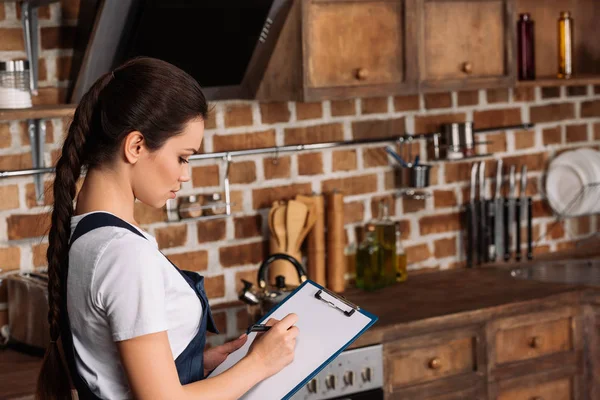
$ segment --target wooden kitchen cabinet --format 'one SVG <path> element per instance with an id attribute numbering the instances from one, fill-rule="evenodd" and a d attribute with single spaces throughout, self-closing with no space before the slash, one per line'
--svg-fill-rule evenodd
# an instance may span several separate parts
<path id="1" fill-rule="evenodd" d="M 353 96 L 386 95 L 416 90 L 416 27 L 414 23 L 415 9 L 414 0 L 304 0 L 303 8 L 304 97 L 309 100 Z"/>
<path id="2" fill-rule="evenodd" d="M 513 8 L 512 0 L 418 0 L 417 15 L 419 50 L 419 70 L 420 90 L 424 92 L 433 91 L 470 89 L 496 87 L 507 87 L 513 85 L 515 80 L 515 70 L 513 50 L 514 37 Z"/>

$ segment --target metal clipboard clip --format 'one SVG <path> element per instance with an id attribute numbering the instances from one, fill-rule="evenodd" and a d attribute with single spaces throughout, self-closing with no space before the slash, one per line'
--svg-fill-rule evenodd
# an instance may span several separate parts
<path id="1" fill-rule="evenodd" d="M 343 313 L 348 317 L 352 316 L 356 310 L 360 310 L 360 307 L 355 305 L 343 298 L 332 292 L 327 289 L 320 289 L 314 294 L 315 298 L 324 302 L 330 306 L 337 309 Z M 351 310 L 346 311 L 339 307 L 331 301 L 325 299 L 320 295 L 324 292 L 343 303 L 345 305 L 351 308 Z"/>

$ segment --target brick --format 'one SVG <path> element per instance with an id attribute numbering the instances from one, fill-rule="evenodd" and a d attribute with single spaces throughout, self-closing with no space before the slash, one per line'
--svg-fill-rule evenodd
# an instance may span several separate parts
<path id="1" fill-rule="evenodd" d="M 45 20 L 51 19 L 50 18 L 50 9 L 48 5 L 44 6 L 38 7 L 38 19 Z M 16 5 L 16 13 L 17 19 L 21 20 L 22 18 L 22 11 L 21 6 L 18 2 Z"/>
<path id="2" fill-rule="evenodd" d="M 555 223 L 549 224 L 547 228 L 548 230 L 547 232 L 550 238 L 554 240 L 561 239 L 565 236 L 566 231 L 565 233 L 564 221 L 559 222 L 561 223 Z"/>
<path id="3" fill-rule="evenodd" d="M 553 104 L 538 106 L 532 106 L 530 109 L 530 122 L 534 123 L 547 122 L 552 122 L 561 121 L 567 119 L 571 119 L 575 117 L 575 111 L 574 104 L 570 103 L 561 103 L 557 104 Z"/>
<path id="4" fill-rule="evenodd" d="M 21 141 L 22 146 L 29 146 L 31 142 L 30 141 L 28 130 L 28 124 L 24 121 L 18 123 L 19 130 L 19 134 Z M 50 144 L 54 142 L 54 128 L 52 122 L 48 120 L 49 121 L 45 121 L 46 133 L 45 143 Z"/>
<path id="5" fill-rule="evenodd" d="M 479 92 L 476 90 L 472 90 L 470 91 L 461 91 L 457 93 L 458 106 L 469 106 L 478 105 L 479 103 Z"/>
<path id="6" fill-rule="evenodd" d="M 557 243 L 556 247 L 556 251 L 559 251 L 572 250 L 577 248 L 577 242 L 575 241 L 565 241 L 567 242 Z"/>
<path id="7" fill-rule="evenodd" d="M 12 144 L 12 139 L 10 129 L 10 124 L 8 123 L 0 123 L 0 148 L 7 148 L 11 146 Z"/>
<path id="8" fill-rule="evenodd" d="M 542 87 L 541 90 L 541 95 L 542 99 L 556 98 L 560 97 L 560 87 Z"/>
<path id="9" fill-rule="evenodd" d="M 72 49 L 74 46 L 75 32 L 76 34 L 76 27 L 63 25 L 58 27 L 41 27 L 40 32 L 41 46 L 43 50 L 56 49 Z"/>
<path id="10" fill-rule="evenodd" d="M 436 240 L 434 243 L 434 256 L 437 258 L 442 258 L 456 256 L 457 254 L 457 240 L 456 236 L 451 238 L 447 238 Z"/>
<path id="11" fill-rule="evenodd" d="M 284 132 L 285 137 L 284 138 L 285 145 L 290 145 L 312 143 L 318 143 L 339 141 L 343 141 L 343 126 L 339 123 L 331 123 L 333 124 L 328 124 L 305 127 L 286 128 Z"/>
<path id="12" fill-rule="evenodd" d="M 234 220 L 234 230 L 236 239 L 248 238 L 260 236 L 263 234 L 261 229 L 262 223 L 262 218 L 260 214 L 250 216 L 236 217 Z"/>
<path id="13" fill-rule="evenodd" d="M 228 332 L 227 328 L 227 313 L 228 312 L 225 311 L 221 312 L 212 312 L 213 320 L 217 329 L 221 333 L 226 333 Z M 206 332 L 208 336 L 215 335 L 217 335 L 210 332 Z"/>
<path id="14" fill-rule="evenodd" d="M 19 207 L 19 190 L 17 184 L 12 185 L 0 186 L 0 210 L 5 210 L 14 209 Z"/>
<path id="15" fill-rule="evenodd" d="M 20 270 L 20 248 L 15 246 L 11 247 L 6 247 L 0 248 L 0 265 L 2 265 L 2 270 L 5 272 L 11 270 Z"/>
<path id="16" fill-rule="evenodd" d="M 514 125 L 522 123 L 521 116 L 521 112 L 520 108 L 511 108 L 507 109 L 492 110 L 480 111 L 474 111 L 474 124 L 475 128 L 487 128 L 497 126 Z"/>
<path id="17" fill-rule="evenodd" d="M 394 111 L 398 112 L 407 111 L 416 111 L 420 109 L 419 99 L 419 95 L 410 95 L 408 96 L 395 96 L 393 100 L 394 107 Z"/>
<path id="18" fill-rule="evenodd" d="M 5 19 L 6 18 L 5 11 L 4 3 L 0 3 L 0 21 Z"/>
<path id="19" fill-rule="evenodd" d="M 355 100 L 351 99 L 352 100 L 332 100 L 330 104 L 331 114 L 333 117 L 342 116 L 347 116 L 356 115 L 356 109 Z"/>
<path id="20" fill-rule="evenodd" d="M 403 209 L 404 214 L 417 212 L 425 209 L 426 204 L 425 199 L 416 199 L 408 197 L 403 197 L 402 199 Z"/>
<path id="21" fill-rule="evenodd" d="M 495 153 L 502 153 L 507 151 L 507 140 L 505 131 L 499 133 L 487 134 L 485 139 L 491 142 L 487 144 L 487 152 L 494 154 Z"/>
<path id="22" fill-rule="evenodd" d="M 187 252 L 183 253 L 169 254 L 168 257 L 171 261 L 181 269 L 185 270 L 194 271 L 203 271 L 208 269 L 208 252 L 205 250 L 200 250 L 198 251 Z"/>
<path id="23" fill-rule="evenodd" d="M 310 183 L 298 183 L 288 185 L 273 187 L 260 188 L 252 190 L 253 209 L 257 210 L 259 209 L 271 207 L 273 201 L 286 200 L 293 198 L 298 194 L 309 195 L 312 191 Z"/>
<path id="24" fill-rule="evenodd" d="M 384 147 L 379 147 L 375 148 L 365 148 L 362 150 L 363 154 L 363 162 L 364 168 L 369 168 L 373 167 L 386 166 L 389 164 L 387 153 Z"/>
<path id="25" fill-rule="evenodd" d="M 281 179 L 290 177 L 291 161 L 290 156 L 277 157 L 279 158 L 272 157 L 264 158 L 263 161 L 263 167 L 265 179 Z"/>
<path id="26" fill-rule="evenodd" d="M 532 212 L 533 218 L 536 218 L 551 217 L 553 214 L 552 210 L 547 202 L 543 200 L 534 200 L 532 203 Z"/>
<path id="27" fill-rule="evenodd" d="M 344 203 L 344 225 L 349 224 L 363 222 L 364 218 L 364 210 L 365 212 L 364 202 L 360 201 L 353 202 Z"/>
<path id="28" fill-rule="evenodd" d="M 308 103 L 296 102 L 296 120 L 302 120 L 317 119 L 322 118 L 323 113 L 322 108 L 322 102 L 312 102 Z"/>
<path id="29" fill-rule="evenodd" d="M 214 108 L 210 108 L 207 116 L 204 121 L 204 125 L 205 129 L 209 130 L 210 129 L 214 129 L 217 127 L 216 118 L 216 112 Z"/>
<path id="30" fill-rule="evenodd" d="M 533 248 L 533 254 L 535 255 L 539 255 L 549 253 L 551 250 L 549 245 L 542 245 L 534 247 Z"/>
<path id="31" fill-rule="evenodd" d="M 595 85 L 594 88 L 594 94 L 600 94 L 600 85 Z"/>
<path id="32" fill-rule="evenodd" d="M 527 165 L 528 171 L 540 171 L 545 169 L 548 159 L 548 154 L 544 152 L 538 153 L 529 154 L 507 157 L 503 158 L 504 162 L 504 165 L 517 165 L 521 166 L 525 164 Z"/>
<path id="33" fill-rule="evenodd" d="M 48 243 L 41 243 L 32 246 L 33 262 L 33 267 L 47 266 L 48 264 L 46 253 L 48 248 Z"/>
<path id="34" fill-rule="evenodd" d="M 265 242 L 260 241 L 258 242 L 231 246 L 221 247 L 219 250 L 219 257 L 220 263 L 224 268 L 250 264 L 259 264 L 266 256 Z"/>
<path id="35" fill-rule="evenodd" d="M 75 20 L 78 18 L 80 5 L 80 0 L 61 0 L 60 5 L 61 3 L 61 8 L 62 20 Z"/>
<path id="36" fill-rule="evenodd" d="M 386 204 L 388 208 L 388 217 L 392 217 L 396 215 L 395 210 L 395 200 L 394 195 L 390 194 L 388 195 L 380 196 L 376 196 L 372 197 L 370 202 L 371 212 L 371 216 L 379 218 L 380 216 L 380 211 L 379 208 L 381 203 Z M 383 218 L 383 215 L 381 215 L 381 218 Z"/>
<path id="37" fill-rule="evenodd" d="M 580 96 L 586 96 L 587 94 L 587 86 L 571 86 L 567 87 L 567 96 L 571 97 Z"/>
<path id="38" fill-rule="evenodd" d="M 457 197 L 454 190 L 435 190 L 433 194 L 434 196 L 434 207 L 437 208 L 454 207 L 458 205 Z"/>
<path id="39" fill-rule="evenodd" d="M 0 36 L 2 40 L 0 43 L 0 51 L 24 51 L 24 45 L 23 30 L 20 28 L 0 28 Z"/>
<path id="40" fill-rule="evenodd" d="M 340 191 L 346 196 L 377 192 L 377 174 L 370 174 L 368 175 L 356 176 L 345 178 L 338 178 L 325 180 L 321 182 L 322 192 L 330 192 L 336 189 Z"/>
<path id="41" fill-rule="evenodd" d="M 560 144 L 562 143 L 561 126 L 557 126 L 552 128 L 547 128 L 542 131 L 543 141 L 544 146 L 556 144 Z"/>
<path id="42" fill-rule="evenodd" d="M 448 108 L 452 106 L 452 99 L 450 93 L 428 93 L 424 95 L 424 101 L 426 109 L 433 109 Z"/>
<path id="43" fill-rule="evenodd" d="M 298 175 L 317 175 L 323 173 L 323 161 L 321 153 L 310 153 L 300 154 L 297 156 L 298 164 Z"/>
<path id="44" fill-rule="evenodd" d="M 271 147 L 275 146 L 275 130 L 266 130 L 266 131 L 229 135 L 213 135 L 213 151 L 217 152 L 233 150 L 241 150 L 258 148 Z"/>
<path id="45" fill-rule="evenodd" d="M 410 221 L 405 219 L 406 220 L 401 220 L 397 221 L 401 234 L 401 240 L 405 240 L 409 238 L 410 236 L 411 230 L 411 226 Z"/>
<path id="46" fill-rule="evenodd" d="M 341 171 L 346 171 L 355 170 L 357 167 L 357 155 L 356 150 L 337 150 L 332 153 L 332 172 Z"/>
<path id="47" fill-rule="evenodd" d="M 213 220 L 204 220 L 198 221 L 197 226 L 197 231 L 198 243 L 201 243 L 217 241 L 225 239 L 226 235 L 226 221 L 223 219 L 217 219 Z"/>
<path id="48" fill-rule="evenodd" d="M 25 198 L 27 207 L 29 208 L 33 208 L 38 206 L 34 183 L 27 183 L 25 188 L 26 192 Z M 44 200 L 43 204 L 46 206 L 50 206 L 54 203 L 53 192 L 53 181 L 44 181 Z"/>
<path id="49" fill-rule="evenodd" d="M 509 90 L 505 88 L 500 88 L 496 89 L 490 89 L 486 91 L 487 102 L 491 104 L 496 103 L 505 103 L 509 101 Z"/>
<path id="50" fill-rule="evenodd" d="M 587 124 L 581 124 L 579 125 L 570 125 L 566 127 L 566 139 L 567 143 L 578 142 L 584 142 L 588 140 L 587 129 Z"/>
<path id="51" fill-rule="evenodd" d="M 173 247 L 183 246 L 186 244 L 188 235 L 187 234 L 187 224 L 181 225 L 171 225 L 167 227 L 163 228 L 157 228 L 155 231 L 155 235 L 159 248 L 161 249 Z"/>
<path id="52" fill-rule="evenodd" d="M 585 235 L 591 233 L 591 221 L 590 216 L 581 216 L 576 218 L 575 218 L 573 222 L 575 222 L 576 226 L 576 231 L 577 235 Z"/>
<path id="53" fill-rule="evenodd" d="M 219 172 L 219 165 L 208 165 L 206 166 L 200 166 L 192 168 L 192 183 L 194 187 L 207 187 L 218 186 L 220 185 Z M 231 163 L 230 168 L 235 164 Z"/>
<path id="54" fill-rule="evenodd" d="M 431 253 L 426 243 L 418 244 L 419 245 L 409 246 L 405 247 L 405 251 L 407 256 L 407 263 L 409 264 L 421 262 L 426 260 L 431 257 Z"/>
<path id="55" fill-rule="evenodd" d="M 445 179 L 446 183 L 451 183 L 470 180 L 471 168 L 473 163 L 469 161 L 465 162 L 457 162 L 447 163 L 445 166 Z M 495 168 L 486 168 L 485 171 L 487 177 L 495 176 Z"/>
<path id="56" fill-rule="evenodd" d="M 466 122 L 466 114 L 462 113 L 455 114 L 447 114 L 424 116 L 415 116 L 415 133 L 421 134 L 434 132 L 438 132 L 441 125 L 447 123 L 462 122 Z M 477 124 L 475 128 L 478 128 Z"/>
<path id="57" fill-rule="evenodd" d="M 520 131 L 515 131 L 514 135 L 515 141 L 515 148 L 518 150 L 524 149 L 531 148 L 535 146 L 535 132 L 531 130 L 526 131 L 518 130 Z"/>
<path id="58" fill-rule="evenodd" d="M 43 87 L 38 89 L 38 95 L 32 97 L 32 105 L 52 105 L 61 104 L 66 102 L 67 90 L 66 88 L 52 87 Z"/>
<path id="59" fill-rule="evenodd" d="M 253 124 L 253 120 L 252 109 L 251 105 L 244 104 L 240 105 L 229 105 L 225 107 L 225 113 L 224 118 L 225 126 L 228 127 L 251 126 Z"/>
<path id="60" fill-rule="evenodd" d="M 253 268 L 248 270 L 238 271 L 235 275 L 236 293 L 239 293 L 243 287 L 243 283 L 242 280 L 245 280 L 251 283 L 256 287 L 258 283 L 257 278 L 258 268 Z M 244 312 L 248 317 L 248 313 L 245 309 Z M 239 319 L 238 322 L 239 325 Z"/>
<path id="61" fill-rule="evenodd" d="M 433 215 L 422 217 L 419 222 L 420 235 L 426 235 L 436 233 L 440 233 L 458 231 L 461 229 L 461 215 L 458 213 L 451 213 L 449 214 Z"/>
<path id="62" fill-rule="evenodd" d="M 356 121 L 352 123 L 353 139 L 362 139 L 388 137 L 396 137 L 405 134 L 405 117 L 400 118 L 385 120 L 374 120 Z"/>
<path id="63" fill-rule="evenodd" d="M 513 89 L 513 101 L 518 102 L 531 102 L 535 100 L 535 88 L 533 87 L 517 87 Z"/>
<path id="64" fill-rule="evenodd" d="M 8 240 L 14 240 L 39 237 L 46 235 L 49 231 L 50 227 L 50 213 L 43 213 L 41 214 L 20 214 L 10 215 L 7 219 Z"/>
<path id="65" fill-rule="evenodd" d="M 61 56 L 56 59 L 56 73 L 58 81 L 67 81 L 70 79 L 72 60 L 72 56 Z"/>
<path id="66" fill-rule="evenodd" d="M 229 176 L 231 183 L 236 184 L 247 184 L 256 181 L 256 166 L 254 161 L 242 161 L 238 162 L 234 162 L 230 164 Z"/>
<path id="67" fill-rule="evenodd" d="M 596 141 L 600 141 L 600 123 L 596 123 L 593 128 L 594 130 L 594 140 Z"/>
<path id="68" fill-rule="evenodd" d="M 205 277 L 204 282 L 204 286 L 206 294 L 209 299 L 220 298 L 225 296 L 225 280 L 224 275 L 219 275 L 217 276 Z"/>
<path id="69" fill-rule="evenodd" d="M 367 114 L 388 113 L 388 101 L 387 97 L 377 97 L 375 98 L 363 98 L 361 101 L 361 110 L 362 114 Z"/>
<path id="70" fill-rule="evenodd" d="M 287 102 L 274 102 L 270 103 L 260 103 L 260 112 L 263 125 L 264 124 L 268 124 L 288 122 L 291 115 L 288 104 Z"/>
<path id="71" fill-rule="evenodd" d="M 38 61 L 38 81 L 40 82 L 44 81 L 48 79 L 47 70 L 47 60 L 44 58 L 40 58 Z"/>
<path id="72" fill-rule="evenodd" d="M 581 106 L 581 117 L 585 118 L 586 117 L 596 117 L 600 116 L 600 100 L 596 100 L 592 101 L 587 101 L 582 103 Z"/>
<path id="73" fill-rule="evenodd" d="M 166 211 L 164 207 L 159 209 L 154 208 L 138 201 L 134 203 L 134 218 L 139 224 L 144 225 L 151 224 L 157 222 L 162 222 L 166 221 Z"/>

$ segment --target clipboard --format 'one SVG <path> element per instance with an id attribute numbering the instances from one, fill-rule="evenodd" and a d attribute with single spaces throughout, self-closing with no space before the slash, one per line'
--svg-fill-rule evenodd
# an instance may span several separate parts
<path id="1" fill-rule="evenodd" d="M 310 280 L 306 280 L 279 304 L 258 322 L 263 324 L 270 318 L 281 319 L 291 312 L 299 316 L 296 325 L 299 329 L 296 345 L 294 361 L 276 374 L 260 382 L 243 395 L 240 399 L 251 400 L 289 399 L 377 321 L 378 317 L 366 311 Z M 249 333 L 247 342 L 239 349 L 229 355 L 225 361 L 209 374 L 208 378 L 216 376 L 229 369 L 246 355 L 258 333 Z"/>

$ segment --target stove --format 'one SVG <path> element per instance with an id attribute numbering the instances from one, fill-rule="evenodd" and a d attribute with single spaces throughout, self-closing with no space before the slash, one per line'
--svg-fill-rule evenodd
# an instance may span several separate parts
<path id="1" fill-rule="evenodd" d="M 297 400 L 383 400 L 383 368 L 382 345 L 377 345 L 349 350 L 343 352 L 320 372 L 290 399 Z"/>

